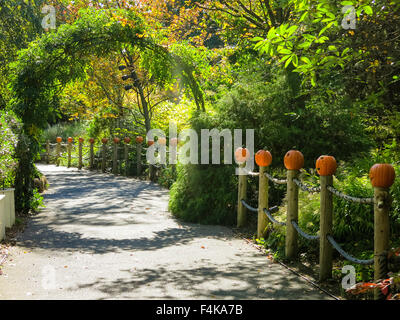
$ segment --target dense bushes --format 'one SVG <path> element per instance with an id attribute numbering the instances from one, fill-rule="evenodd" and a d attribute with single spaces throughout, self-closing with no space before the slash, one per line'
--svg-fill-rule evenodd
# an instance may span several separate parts
<path id="1" fill-rule="evenodd" d="M 14 158 L 15 150 L 18 141 L 17 137 L 17 133 L 19 130 L 19 124 L 14 115 L 9 112 L 0 111 L 0 187 L 9 187 L 13 186 L 14 182 L 15 174 L 15 169 L 17 165 L 16 159 Z"/>

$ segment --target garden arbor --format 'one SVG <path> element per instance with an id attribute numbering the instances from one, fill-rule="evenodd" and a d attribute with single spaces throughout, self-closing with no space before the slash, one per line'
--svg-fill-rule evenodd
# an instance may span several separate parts
<path id="1" fill-rule="evenodd" d="M 56 32 L 48 33 L 30 44 L 28 48 L 20 51 L 17 61 L 12 64 L 12 77 L 11 82 L 13 98 L 10 106 L 23 121 L 23 131 L 17 149 L 17 156 L 19 163 L 16 175 L 16 203 L 18 212 L 29 212 L 33 195 L 34 160 L 39 151 L 39 139 L 41 132 L 47 125 L 48 119 L 54 115 L 58 106 L 58 96 L 69 82 L 85 77 L 85 69 L 91 57 L 96 56 L 106 57 L 112 54 L 119 53 L 125 49 L 135 49 L 151 57 L 145 66 L 161 85 L 173 81 L 176 70 L 181 71 L 179 75 L 192 93 L 199 109 L 204 107 L 203 96 L 197 82 L 193 77 L 191 67 L 184 64 L 182 59 L 174 55 L 147 36 L 147 28 L 142 18 L 131 11 L 115 10 L 86 10 L 80 12 L 80 17 L 72 24 L 61 25 Z"/>

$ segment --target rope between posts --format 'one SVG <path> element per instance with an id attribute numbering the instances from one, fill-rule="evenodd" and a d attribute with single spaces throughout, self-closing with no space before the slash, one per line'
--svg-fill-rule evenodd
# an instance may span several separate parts
<path id="1" fill-rule="evenodd" d="M 297 231 L 300 235 L 309 240 L 318 240 L 320 238 L 319 235 L 312 235 L 308 234 L 301 229 L 296 222 L 297 221 L 292 220 L 291 222 L 293 226 Z"/>
<path id="2" fill-rule="evenodd" d="M 328 186 L 327 189 L 333 194 L 347 201 L 350 201 L 363 204 L 373 204 L 374 202 L 374 198 L 359 198 L 350 196 L 343 193 L 339 191 L 333 187 L 332 186 Z"/>
<path id="3" fill-rule="evenodd" d="M 320 192 L 321 188 L 319 186 L 317 187 L 312 187 L 307 185 L 303 183 L 299 180 L 297 179 L 293 179 L 293 183 L 294 181 L 298 187 L 302 190 L 311 193 L 315 193 Z"/>
<path id="4" fill-rule="evenodd" d="M 254 208 L 247 204 L 244 200 L 243 198 L 241 201 L 241 202 L 245 207 L 251 211 L 256 212 L 258 212 L 258 208 Z"/>
<path id="5" fill-rule="evenodd" d="M 265 208 L 263 210 L 264 212 L 270 220 L 271 221 L 276 224 L 281 226 L 285 226 L 286 224 L 285 222 L 281 222 L 276 220 L 273 218 L 271 213 L 274 212 L 278 211 L 278 208 L 279 207 L 275 206 L 269 209 L 269 210 Z"/>
<path id="6" fill-rule="evenodd" d="M 287 179 L 279 179 L 275 178 L 269 174 L 265 172 L 266 173 L 264 173 L 267 178 L 271 181 L 276 184 L 287 184 Z"/>
<path id="7" fill-rule="evenodd" d="M 254 176 L 259 176 L 259 173 L 257 172 L 249 172 L 248 175 L 251 176 L 256 177 Z"/>
<path id="8" fill-rule="evenodd" d="M 327 234 L 327 238 L 328 240 L 335 249 L 346 259 L 354 263 L 360 264 L 369 265 L 374 263 L 374 259 L 363 260 L 359 259 L 356 258 L 345 252 L 340 246 L 333 238 L 332 236 L 328 235 Z"/>

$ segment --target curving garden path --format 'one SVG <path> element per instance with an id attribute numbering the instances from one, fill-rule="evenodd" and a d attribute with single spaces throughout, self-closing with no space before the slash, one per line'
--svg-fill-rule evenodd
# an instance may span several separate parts
<path id="1" fill-rule="evenodd" d="M 46 207 L 28 223 L 25 232 L 18 236 L 16 246 L 11 248 L 11 254 L 0 275 L 0 299 L 330 299 L 326 295 L 278 264 L 273 263 L 255 248 L 233 234 L 230 228 L 183 223 L 173 218 L 167 210 L 168 202 L 168 191 L 152 183 L 50 165 L 37 165 L 49 180 L 50 188 L 45 195 Z"/>

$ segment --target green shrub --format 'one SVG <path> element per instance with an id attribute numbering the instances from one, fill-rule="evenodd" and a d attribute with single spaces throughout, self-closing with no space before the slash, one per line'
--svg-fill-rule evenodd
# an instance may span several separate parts
<path id="1" fill-rule="evenodd" d="M 0 111 L 0 188 L 5 187 L 9 187 L 13 186 L 14 182 L 16 169 L 17 165 L 17 161 L 15 158 L 15 153 L 18 141 L 18 136 L 17 136 L 20 126 L 19 122 L 17 121 L 15 116 L 10 112 L 4 111 Z"/>
<path id="2" fill-rule="evenodd" d="M 169 208 L 175 216 L 189 222 L 209 224 L 220 224 L 231 225 L 235 223 L 236 219 L 235 211 L 237 190 L 237 178 L 235 175 L 235 170 L 233 166 L 204 165 L 178 165 L 178 175 L 177 181 L 173 185 L 171 189 L 170 196 Z"/>
<path id="3" fill-rule="evenodd" d="M 55 143 L 57 137 L 62 137 L 64 142 L 70 137 L 77 138 L 82 137 L 86 137 L 86 125 L 82 122 L 69 122 L 67 123 L 59 123 L 52 126 L 43 131 L 41 138 L 42 142 L 46 142 L 48 139 L 51 143 Z"/>

